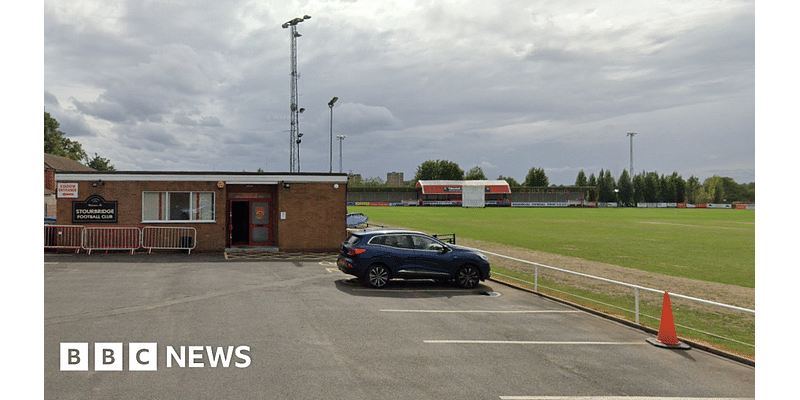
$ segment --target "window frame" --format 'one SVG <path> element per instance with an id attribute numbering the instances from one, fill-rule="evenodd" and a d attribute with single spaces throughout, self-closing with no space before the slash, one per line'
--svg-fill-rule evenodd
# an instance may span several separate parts
<path id="1" fill-rule="evenodd" d="M 217 211 L 216 202 L 216 193 L 212 191 L 193 191 L 179 190 L 175 191 L 158 190 L 154 191 L 142 191 L 142 204 L 141 219 L 142 223 L 159 223 L 186 224 L 209 223 L 217 223 L 216 216 Z M 189 219 L 171 219 L 171 194 L 178 194 L 176 193 L 188 194 L 189 200 Z M 163 219 L 146 219 L 146 215 L 148 210 L 146 200 L 148 194 L 159 194 L 164 196 L 164 204 L 159 203 L 159 207 L 158 214 L 161 214 Z M 201 203 L 202 195 L 210 195 L 211 197 L 209 205 L 214 209 L 211 212 L 211 219 L 195 219 L 197 215 L 202 216 L 201 208 L 192 208 L 193 199 L 197 204 Z"/>

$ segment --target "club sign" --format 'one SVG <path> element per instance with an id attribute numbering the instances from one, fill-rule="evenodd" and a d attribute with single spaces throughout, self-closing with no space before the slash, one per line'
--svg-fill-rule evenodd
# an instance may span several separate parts
<path id="1" fill-rule="evenodd" d="M 92 195 L 84 201 L 73 201 L 73 207 L 72 219 L 74 223 L 117 223 L 118 208 L 117 201 L 107 201 L 102 197 L 98 195 Z"/>

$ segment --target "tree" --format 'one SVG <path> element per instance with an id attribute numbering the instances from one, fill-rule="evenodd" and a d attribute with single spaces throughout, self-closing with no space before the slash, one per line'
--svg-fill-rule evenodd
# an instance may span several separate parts
<path id="1" fill-rule="evenodd" d="M 499 176 L 498 176 L 497 180 L 503 180 L 507 182 L 510 188 L 511 187 L 520 187 L 521 185 L 513 178 L 509 177 L 505 177 L 501 175 Z"/>
<path id="2" fill-rule="evenodd" d="M 614 191 L 616 183 L 615 183 L 614 179 L 609 170 L 605 170 L 605 171 L 601 169 L 597 179 L 597 183 L 596 185 L 598 193 L 598 202 L 617 202 L 617 197 Z"/>
<path id="3" fill-rule="evenodd" d="M 466 173 L 465 180 L 488 180 L 480 167 L 481 166 L 476 166 L 472 168 Z"/>
<path id="4" fill-rule="evenodd" d="M 95 152 L 95 156 L 89 161 L 87 165 L 92 168 L 99 171 L 108 171 L 112 172 L 117 170 L 115 168 L 108 159 L 101 157 Z M 264 171 L 259 171 L 262 172 Z"/>
<path id="5" fill-rule="evenodd" d="M 354 187 L 385 187 L 386 184 L 381 177 L 369 177 L 371 178 L 362 179 L 355 183 L 350 186 Z"/>
<path id="6" fill-rule="evenodd" d="M 531 187 L 545 187 L 549 186 L 549 180 L 546 175 L 544 169 L 535 167 L 530 169 L 522 186 Z"/>
<path id="7" fill-rule="evenodd" d="M 674 186 L 670 178 L 666 177 L 662 174 L 659 180 L 659 188 L 660 197 L 657 201 L 659 200 L 663 202 L 671 203 L 675 203 L 675 193 Z"/>
<path id="8" fill-rule="evenodd" d="M 633 203 L 636 204 L 644 201 L 645 188 L 644 177 L 644 173 L 641 173 L 634 176 L 632 180 L 633 192 Z"/>
<path id="9" fill-rule="evenodd" d="M 58 129 L 60 125 L 56 119 L 51 117 L 49 113 L 45 111 L 44 114 L 44 153 L 69 158 L 75 161 L 84 162 L 88 158 L 80 143 L 71 140 L 65 137 L 65 134 Z"/>
<path id="10" fill-rule="evenodd" d="M 722 203 L 725 198 L 725 190 L 723 178 L 716 175 L 712 176 L 714 177 L 708 178 L 704 181 L 704 189 L 707 196 L 706 198 L 706 202 L 715 203 Z"/>
<path id="11" fill-rule="evenodd" d="M 578 174 L 575 182 L 575 186 L 588 186 L 588 181 L 586 176 L 583 170 L 580 170 Z"/>
<path id="12" fill-rule="evenodd" d="M 431 160 L 424 162 L 418 167 L 414 180 L 416 181 L 423 180 L 464 180 L 464 171 L 455 162 L 444 160 L 429 161 Z"/>
<path id="13" fill-rule="evenodd" d="M 658 202 L 661 198 L 660 191 L 661 187 L 660 182 L 660 178 L 657 172 L 648 172 L 644 177 L 643 202 L 654 203 Z"/>
<path id="14" fill-rule="evenodd" d="M 595 187 L 597 187 L 597 180 L 594 174 L 592 173 L 589 178 L 588 182 L 588 186 Z M 592 202 L 597 201 L 597 192 L 598 191 L 594 190 L 589 192 L 588 201 Z"/>
<path id="15" fill-rule="evenodd" d="M 677 172 L 673 172 L 672 176 L 670 178 L 674 192 L 675 203 L 686 203 L 686 183 L 682 177 Z"/>
<path id="16" fill-rule="evenodd" d="M 618 200 L 621 204 L 625 205 L 629 205 L 633 203 L 633 185 L 629 174 L 627 170 L 624 168 L 618 180 L 616 185 L 619 190 L 618 195 Z"/>
<path id="17" fill-rule="evenodd" d="M 698 178 L 692 175 L 688 180 L 686 184 L 686 190 L 685 188 L 686 196 L 686 201 L 693 204 L 697 204 L 697 196 L 702 188 Z"/>

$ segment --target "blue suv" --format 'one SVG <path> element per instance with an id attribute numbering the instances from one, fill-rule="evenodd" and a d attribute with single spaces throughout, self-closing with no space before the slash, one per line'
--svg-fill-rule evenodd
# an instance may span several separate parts
<path id="1" fill-rule="evenodd" d="M 477 286 L 479 282 L 490 278 L 490 263 L 484 254 L 465 248 L 445 243 L 433 237 L 419 232 L 393 229 L 353 231 L 348 239 L 342 243 L 337 265 L 342 272 L 356 276 L 373 288 L 384 288 L 392 278 L 416 279 L 454 280 L 458 286 L 469 289 Z"/>

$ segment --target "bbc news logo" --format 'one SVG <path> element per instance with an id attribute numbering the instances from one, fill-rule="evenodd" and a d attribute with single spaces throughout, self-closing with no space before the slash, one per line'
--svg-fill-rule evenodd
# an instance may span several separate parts
<path id="1" fill-rule="evenodd" d="M 93 350 L 93 363 L 91 360 L 89 343 L 79 342 L 60 343 L 60 371 L 88 371 L 92 369 L 96 371 L 123 371 L 124 364 L 124 358 L 127 358 L 128 371 L 158 371 L 158 343 L 127 343 L 128 351 L 124 354 L 123 343 L 115 342 L 102 342 L 94 343 Z M 247 368 L 251 363 L 249 346 L 229 346 L 225 347 L 197 346 L 166 346 L 164 354 L 166 355 L 165 368 L 191 368 L 220 367 L 227 368 L 232 365 L 238 368 Z"/>

